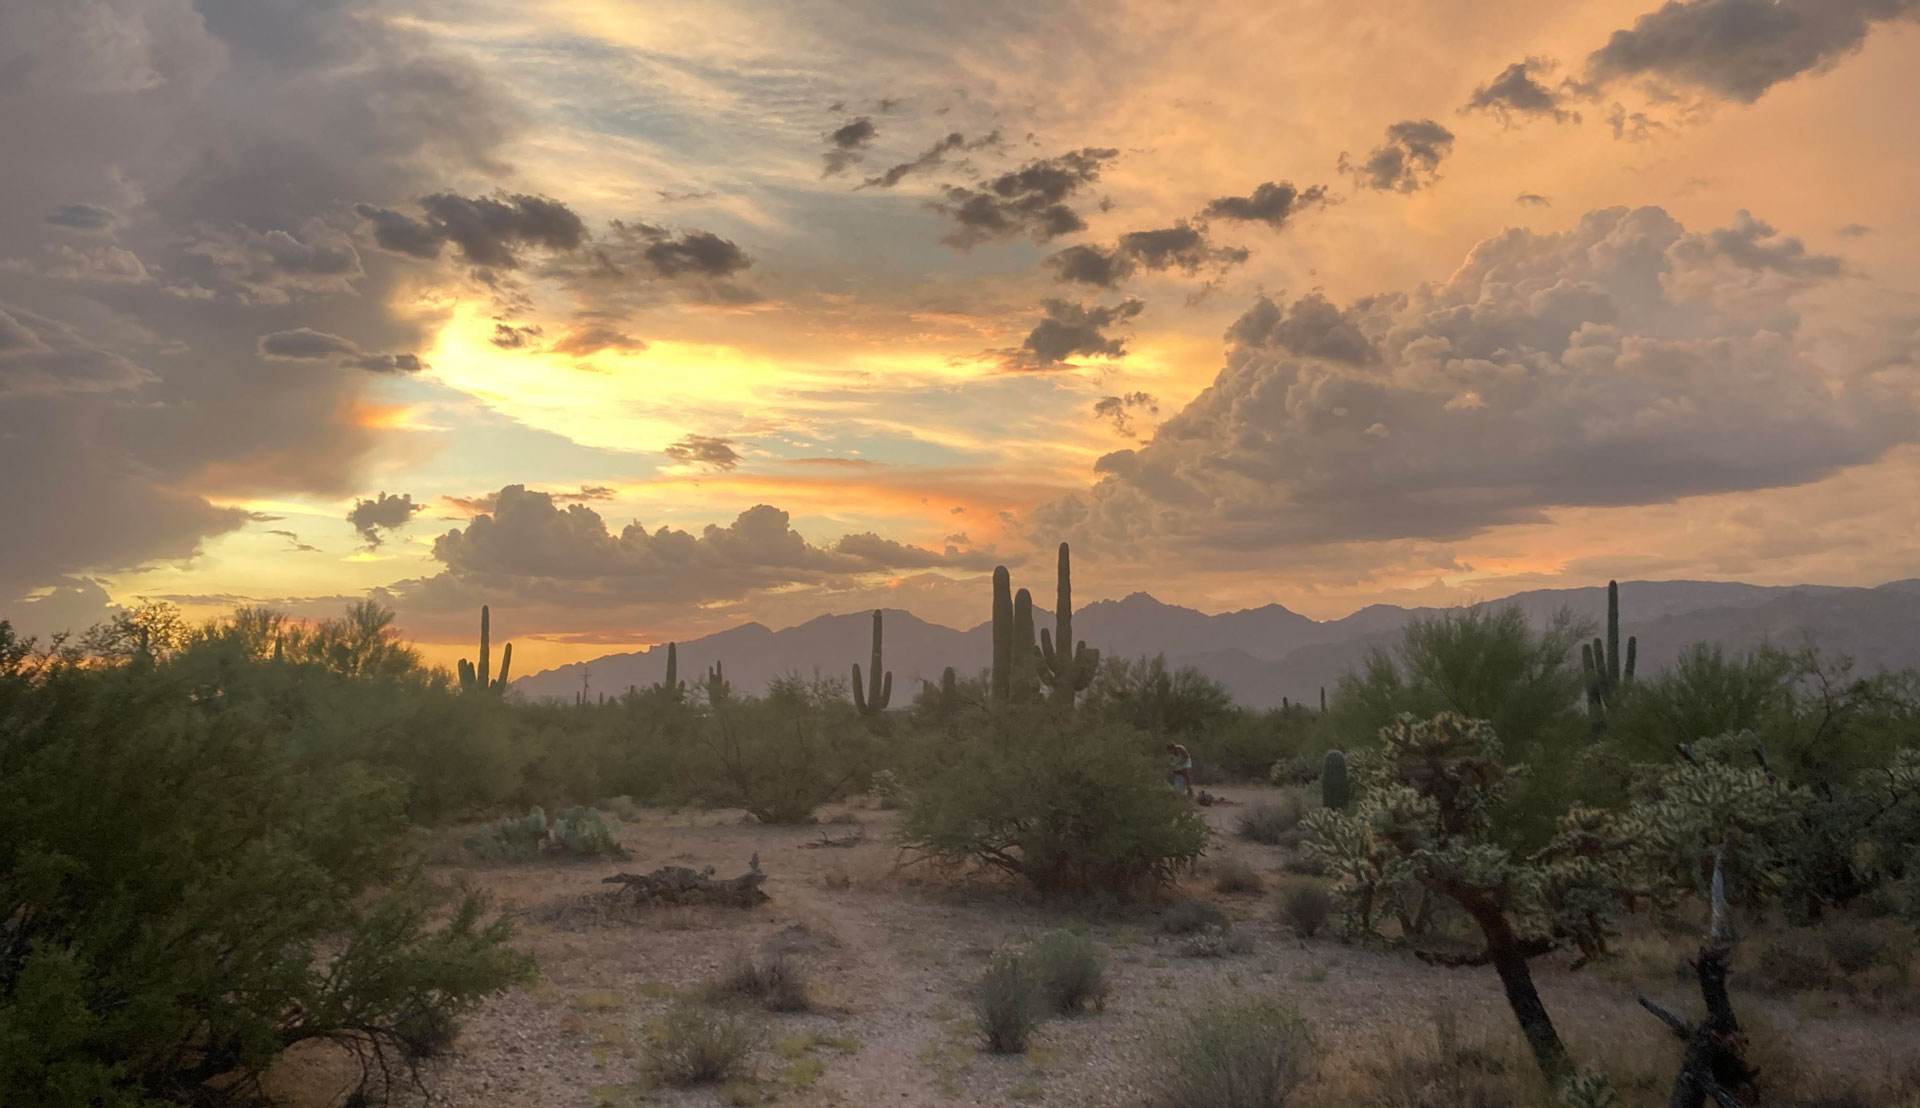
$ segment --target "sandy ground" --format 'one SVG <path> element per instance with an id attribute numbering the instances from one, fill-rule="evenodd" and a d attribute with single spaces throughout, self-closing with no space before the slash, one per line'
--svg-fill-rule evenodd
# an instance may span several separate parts
<path id="1" fill-rule="evenodd" d="M 1241 997 L 1277 996 L 1298 1007 L 1328 1055 L 1372 1055 L 1430 1034 L 1435 1010 L 1509 1035 L 1512 1021 L 1491 970 L 1431 968 L 1404 954 L 1296 939 L 1273 919 L 1272 896 L 1216 894 L 1202 867 L 1185 891 L 1218 902 L 1253 939 L 1251 951 L 1222 959 L 1185 956 L 1182 938 L 1160 935 L 1150 916 L 1092 924 L 1092 935 L 1110 951 L 1112 991 L 1104 1012 L 1048 1022 L 1025 1057 L 999 1057 L 980 1052 L 968 994 L 995 948 L 1070 922 L 989 881 L 965 881 L 904 866 L 892 842 L 893 813 L 857 808 L 823 812 L 857 821 L 866 841 L 852 848 L 808 848 L 806 844 L 856 830 L 852 823 L 778 829 L 746 823 L 738 812 L 650 812 L 620 829 L 631 862 L 436 866 L 436 879 L 490 889 L 504 908 L 528 914 L 517 942 L 539 959 L 540 981 L 498 998 L 468 1019 L 455 1052 L 427 1074 L 436 1101 L 456 1108 L 584 1108 L 623 1104 L 711 1105 L 729 1102 L 722 1089 L 649 1090 L 640 1061 L 649 1023 L 743 953 L 785 948 L 811 977 L 815 1012 L 762 1017 L 766 1032 L 752 1087 L 731 1092 L 790 1105 L 1145 1105 L 1156 1056 L 1183 1012 Z M 678 864 L 735 875 L 758 853 L 772 901 L 754 910 L 660 909 L 625 919 L 536 920 L 601 889 L 603 876 Z M 1536 964 L 1542 992 L 1575 1051 L 1673 1051 L 1628 987 L 1544 962 Z M 1765 1018 L 1804 1054 L 1837 1066 L 1885 1066 L 1890 1043 L 1911 1033 L 1884 1019 L 1820 1013 L 1785 1003 L 1766 1005 Z M 338 1059 L 317 1054 L 288 1061 L 273 1083 L 298 1108 L 341 1105 L 356 1081 Z M 1216 834 L 1211 857 L 1240 856 L 1271 882 L 1281 877 L 1282 850 L 1234 841 L 1231 822 L 1244 806 L 1277 797 L 1278 789 L 1221 789 L 1234 805 L 1207 809 Z M 1643 983 L 1642 987 L 1682 1012 L 1698 1006 L 1683 981 Z"/>

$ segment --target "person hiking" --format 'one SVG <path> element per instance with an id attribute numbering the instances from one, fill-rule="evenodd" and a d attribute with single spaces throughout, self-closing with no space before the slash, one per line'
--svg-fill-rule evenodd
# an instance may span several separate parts
<path id="1" fill-rule="evenodd" d="M 1193 795 L 1192 778 L 1193 761 L 1189 751 L 1183 744 L 1169 743 L 1166 749 L 1172 760 L 1169 780 L 1172 787 L 1183 790 L 1190 799 Z"/>

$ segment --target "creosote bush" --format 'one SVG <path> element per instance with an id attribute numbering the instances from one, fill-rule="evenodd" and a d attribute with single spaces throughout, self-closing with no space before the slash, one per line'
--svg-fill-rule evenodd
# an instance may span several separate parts
<path id="1" fill-rule="evenodd" d="M 642 1065 L 648 1077 L 658 1084 L 676 1087 L 722 1083 L 744 1074 L 752 1052 L 757 1048 L 763 1035 L 756 1025 L 730 1011 L 681 1003 L 670 1009 L 657 1026 L 649 1029 Z"/>
<path id="2" fill-rule="evenodd" d="M 1236 833 L 1242 840 L 1271 846 L 1289 845 L 1294 837 L 1303 813 L 1303 807 L 1297 798 L 1289 796 L 1277 803 L 1262 802 L 1241 813 L 1236 822 Z"/>
<path id="3" fill-rule="evenodd" d="M 1023 1054 L 1045 1013 L 1046 1000 L 1041 979 L 1032 961 L 1023 950 L 1005 949 L 996 953 L 977 986 L 975 1001 L 977 1022 L 988 1050 L 997 1054 Z"/>
<path id="4" fill-rule="evenodd" d="M 1237 856 L 1230 856 L 1217 863 L 1214 876 L 1214 885 L 1217 892 L 1232 895 L 1257 895 L 1265 891 L 1265 882 L 1249 863 Z"/>
<path id="5" fill-rule="evenodd" d="M 749 1000 L 774 1013 L 806 1012 L 811 1006 L 807 980 L 795 961 L 784 953 L 774 953 L 758 961 L 744 954 L 711 986 L 708 994 L 716 1000 Z"/>
<path id="6" fill-rule="evenodd" d="M 1312 938 L 1325 930 L 1335 911 L 1334 899 L 1321 882 L 1296 878 L 1290 880 L 1280 888 L 1276 900 L 1277 917 L 1289 927 L 1298 938 Z"/>
<path id="7" fill-rule="evenodd" d="M 1212 1007 L 1190 1018 L 1160 1054 L 1156 1108 L 1283 1108 L 1315 1069 L 1316 1057 L 1310 1029 L 1290 1008 L 1268 998 L 1233 1005 Z"/>
<path id="8" fill-rule="evenodd" d="M 1107 958 L 1099 945 L 1087 936 L 1064 930 L 1056 930 L 1041 936 L 1025 953 L 1038 980 L 1048 1008 L 1056 1014 L 1075 1015 L 1098 1009 L 1104 1005 L 1108 989 L 1106 978 Z"/>

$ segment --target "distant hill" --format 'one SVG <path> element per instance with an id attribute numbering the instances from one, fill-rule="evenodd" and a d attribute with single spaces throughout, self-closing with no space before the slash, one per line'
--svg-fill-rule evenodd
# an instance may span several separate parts
<path id="1" fill-rule="evenodd" d="M 1210 615 L 1136 593 L 1122 599 L 1094 602 L 1075 613 L 1075 633 L 1110 656 L 1165 655 L 1173 666 L 1191 665 L 1224 684 L 1242 705 L 1278 706 L 1283 696 L 1311 703 L 1377 646 L 1391 646 L 1411 619 L 1441 610 L 1374 605 L 1338 620 L 1316 621 L 1277 605 Z M 1861 671 L 1920 666 L 1920 581 L 1919 577 L 1870 588 L 1822 586 L 1769 587 L 1725 582 L 1628 582 L 1621 584 L 1623 633 L 1639 636 L 1642 672 L 1658 670 L 1692 642 L 1709 641 L 1740 649 L 1766 641 L 1791 649 L 1811 640 L 1832 654 L 1852 655 Z M 867 660 L 871 612 L 821 617 L 777 632 L 755 622 L 678 645 L 680 674 L 691 683 L 719 660 L 737 691 L 757 692 L 782 673 L 820 671 L 845 678 L 850 664 Z M 885 661 L 894 674 L 896 706 L 910 701 L 921 679 L 935 680 L 949 664 L 964 673 L 978 672 L 990 664 L 990 628 L 986 623 L 965 631 L 925 622 L 907 611 L 885 610 Z M 521 677 L 513 685 L 524 697 L 570 699 L 581 689 L 584 667 L 591 692 L 611 695 L 664 678 L 665 650 L 610 655 Z M 1537 627 L 1563 607 L 1597 623 L 1605 616 L 1605 588 L 1536 590 L 1484 603 L 1519 607 Z M 1050 621 L 1051 613 L 1036 609 L 1036 621 Z"/>

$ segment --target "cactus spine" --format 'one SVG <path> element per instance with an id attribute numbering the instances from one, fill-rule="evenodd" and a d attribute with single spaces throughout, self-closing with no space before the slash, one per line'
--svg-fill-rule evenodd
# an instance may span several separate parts
<path id="1" fill-rule="evenodd" d="M 1605 638 L 1597 637 L 1582 647 L 1582 664 L 1587 676 L 1587 705 L 1593 733 L 1597 736 L 1605 731 L 1607 710 L 1614 704 L 1620 691 L 1633 680 L 1637 661 L 1637 637 L 1628 637 L 1623 659 L 1620 638 L 1618 581 L 1609 581 Z"/>
<path id="2" fill-rule="evenodd" d="M 1098 668 L 1100 652 L 1073 639 L 1070 554 L 1068 544 L 1063 542 L 1059 545 L 1055 633 L 1051 638 L 1045 628 L 1040 630 L 1040 680 L 1052 688 L 1055 703 L 1065 708 L 1072 708 L 1076 694 L 1089 686 Z"/>
<path id="3" fill-rule="evenodd" d="M 1010 701 L 1014 635 L 1014 613 L 1009 570 L 1004 565 L 995 567 L 993 579 L 992 624 L 992 652 L 990 686 L 990 699 L 995 708 L 1002 708 Z"/>
<path id="4" fill-rule="evenodd" d="M 863 693 L 861 668 L 857 662 L 852 665 L 852 690 L 856 707 L 861 716 L 878 717 L 888 706 L 891 696 L 892 673 L 888 670 L 882 678 L 882 610 L 876 609 L 873 613 L 873 626 L 869 678 L 871 687 Z"/>
<path id="5" fill-rule="evenodd" d="M 507 686 L 511 662 L 512 644 L 508 642 L 503 649 L 499 675 L 490 679 L 490 610 L 484 604 L 481 610 L 478 666 L 463 657 L 458 663 L 459 684 L 465 693 L 484 692 L 503 694 Z"/>
<path id="6" fill-rule="evenodd" d="M 1324 759 L 1321 776 L 1321 786 L 1323 807 L 1333 810 L 1344 810 L 1350 799 L 1350 786 L 1346 761 L 1343 754 L 1337 749 L 1328 751 Z"/>

